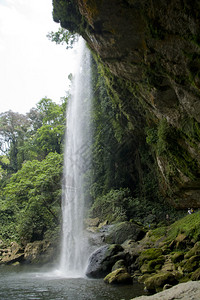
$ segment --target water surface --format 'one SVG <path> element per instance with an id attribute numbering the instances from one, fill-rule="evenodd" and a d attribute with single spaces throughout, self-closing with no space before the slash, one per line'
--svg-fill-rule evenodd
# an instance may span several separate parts
<path id="1" fill-rule="evenodd" d="M 143 294 L 143 286 L 136 284 L 123 286 L 108 285 L 103 282 L 103 279 L 93 280 L 85 278 L 66 278 L 55 276 L 51 273 L 46 272 L 42 272 L 36 269 L 29 269 L 16 266 L 15 267 L 9 266 L 0 266 L 0 300 L 9 300 L 13 299 L 18 300 L 34 300 L 64 300 L 62 299 L 71 300 L 122 300 L 120 299 L 129 300 L 132 298 Z"/>

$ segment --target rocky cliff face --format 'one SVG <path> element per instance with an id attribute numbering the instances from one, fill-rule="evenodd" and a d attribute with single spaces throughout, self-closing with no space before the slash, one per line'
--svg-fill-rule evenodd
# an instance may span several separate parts
<path id="1" fill-rule="evenodd" d="M 161 0 L 109 0 L 54 0 L 54 20 L 61 23 L 61 26 L 82 35 L 99 61 L 104 66 L 105 74 L 109 80 L 109 87 L 129 125 L 129 134 L 135 137 L 136 146 L 139 139 L 147 142 L 149 149 L 153 156 L 158 173 L 161 191 L 173 205 L 180 208 L 200 206 L 200 5 L 200 1 L 178 0 L 165 1 Z"/>

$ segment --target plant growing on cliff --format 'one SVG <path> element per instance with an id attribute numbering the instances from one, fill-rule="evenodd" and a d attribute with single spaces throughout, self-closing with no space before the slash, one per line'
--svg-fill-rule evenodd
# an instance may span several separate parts
<path id="1" fill-rule="evenodd" d="M 52 31 L 47 34 L 47 38 L 53 42 L 55 42 L 57 44 L 64 44 L 66 45 L 66 49 L 73 48 L 74 44 L 77 40 L 78 37 L 77 34 L 74 34 L 67 30 L 62 28 L 58 28 L 60 29 L 56 32 L 54 32 Z"/>

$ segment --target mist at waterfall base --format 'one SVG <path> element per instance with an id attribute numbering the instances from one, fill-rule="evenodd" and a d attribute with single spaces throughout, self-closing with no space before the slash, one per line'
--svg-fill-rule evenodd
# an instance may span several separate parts
<path id="1" fill-rule="evenodd" d="M 90 101 L 91 97 L 90 90 L 90 56 L 89 51 L 85 46 L 83 39 L 79 41 L 79 54 L 77 60 L 78 67 L 76 77 L 73 88 L 73 95 L 68 104 L 64 170 L 62 207 L 63 215 L 62 237 L 60 259 L 56 266 L 52 269 L 47 266 L 41 267 L 37 267 L 25 265 L 7 266 L 0 266 L 0 299 L 15 300 L 35 299 L 40 300 L 100 300 L 118 300 L 122 299 L 129 300 L 132 298 L 143 294 L 143 287 L 137 283 L 132 285 L 124 286 L 122 285 L 118 286 L 108 285 L 104 283 L 103 279 L 88 279 L 84 275 L 90 253 L 90 248 L 84 233 L 83 225 L 84 211 L 84 180 L 83 175 L 87 172 L 90 167 L 90 153 L 91 139 L 90 116 L 91 105 Z"/>

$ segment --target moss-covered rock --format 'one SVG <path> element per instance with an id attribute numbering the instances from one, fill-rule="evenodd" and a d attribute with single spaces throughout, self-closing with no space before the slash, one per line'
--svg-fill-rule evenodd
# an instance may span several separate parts
<path id="1" fill-rule="evenodd" d="M 200 255 L 200 242 L 198 242 L 193 246 L 195 247 L 193 247 L 186 253 L 184 257 L 185 259 L 189 259 L 191 257 L 195 255 Z"/>
<path id="2" fill-rule="evenodd" d="M 179 282 L 177 280 L 175 276 L 175 275 L 170 272 L 161 272 L 158 274 L 156 274 L 146 279 L 144 282 L 145 285 L 147 290 L 151 292 L 153 292 L 161 290 L 164 286 L 166 284 L 171 284 L 173 285 Z"/>
<path id="3" fill-rule="evenodd" d="M 195 255 L 191 257 L 185 262 L 186 263 L 182 266 L 184 271 L 185 272 L 190 273 L 197 269 L 199 267 L 200 263 L 200 257 L 199 255 Z"/>
<path id="4" fill-rule="evenodd" d="M 108 274 L 104 279 L 105 284 L 106 283 L 113 284 L 128 284 L 132 283 L 132 279 L 130 275 L 127 271 L 126 268 L 120 268 L 118 269 L 117 269 Z"/>
<path id="5" fill-rule="evenodd" d="M 172 256 L 171 254 L 171 259 L 173 263 L 177 263 L 183 260 L 184 258 L 184 252 L 178 251 L 180 252 L 175 252 Z"/>
<path id="6" fill-rule="evenodd" d="M 193 272 L 191 276 L 191 280 L 196 281 L 196 280 L 200 280 L 200 268 L 197 269 Z"/>
<path id="7" fill-rule="evenodd" d="M 121 259 L 122 260 L 119 260 L 116 262 L 112 268 L 112 271 L 114 271 L 121 268 L 125 268 L 126 270 L 126 266 L 124 265 L 126 265 L 125 260 Z"/>
<path id="8" fill-rule="evenodd" d="M 200 234 L 200 212 L 196 212 L 196 213 L 190 215 L 186 215 L 185 217 L 180 219 L 172 224 L 169 229 L 167 235 L 167 240 L 171 242 L 171 241 L 175 240 L 176 241 L 176 245 L 180 242 L 184 242 L 184 247 L 188 244 L 190 247 L 194 245 L 194 243 L 198 241 Z"/>
<path id="9" fill-rule="evenodd" d="M 105 240 L 108 243 L 114 244 L 112 243 L 120 244 L 124 243 L 126 240 L 131 239 L 137 241 L 143 238 L 145 234 L 145 232 L 140 225 L 139 227 L 138 225 L 131 222 L 122 222 L 117 224 L 116 224 L 111 227 Z"/>
<path id="10" fill-rule="evenodd" d="M 28 243 L 25 248 L 24 253 L 24 258 L 26 262 L 33 264 L 43 264 L 48 263 L 53 261 L 55 257 L 55 248 L 49 241 L 45 240 L 41 241 L 36 241 L 32 243 Z"/>
<path id="11" fill-rule="evenodd" d="M 151 248 L 143 251 L 142 252 L 139 258 L 140 264 L 143 264 L 144 261 L 150 261 L 155 260 L 161 256 L 162 254 L 162 249 L 158 248 Z"/>
<path id="12" fill-rule="evenodd" d="M 160 270 L 165 260 L 165 258 L 164 257 L 160 257 L 160 258 L 148 261 L 143 264 L 140 269 L 143 274 L 146 273 L 154 273 L 159 270 Z"/>

